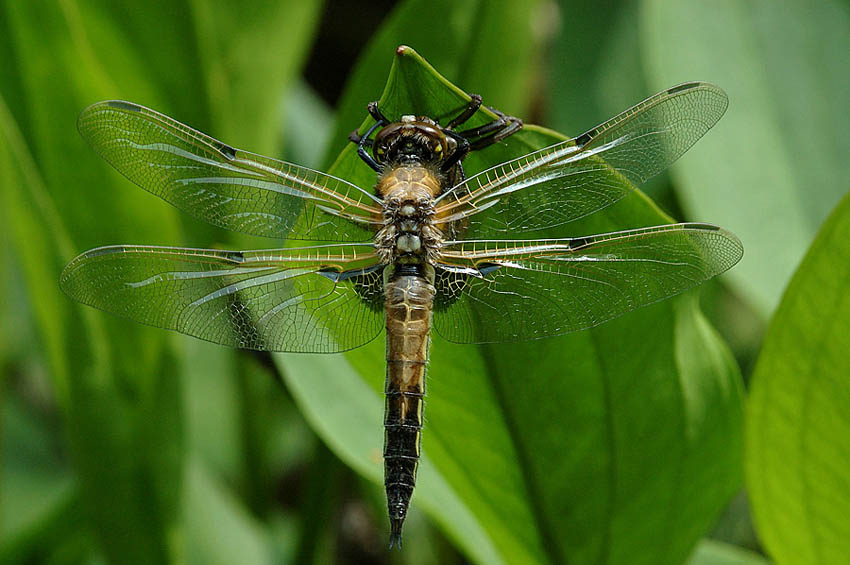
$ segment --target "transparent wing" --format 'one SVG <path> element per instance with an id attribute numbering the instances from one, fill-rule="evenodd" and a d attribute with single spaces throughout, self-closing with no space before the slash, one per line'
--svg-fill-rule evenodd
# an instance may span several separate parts
<path id="1" fill-rule="evenodd" d="M 715 86 L 704 83 L 687 83 L 657 94 L 599 126 L 575 138 L 512 160 L 473 176 L 445 193 L 437 200 L 436 215 L 438 221 L 449 225 L 442 228 L 454 238 L 474 239 L 495 238 L 554 227 L 588 215 L 617 201 L 649 178 L 661 172 L 686 151 L 720 119 L 728 104 L 726 94 Z"/>
<path id="2" fill-rule="evenodd" d="M 78 120 L 78 129 L 87 142 L 129 180 L 192 215 L 226 229 L 267 237 L 347 242 L 369 240 L 381 218 L 381 207 L 372 195 L 347 181 L 313 170 L 233 148 L 153 110 L 129 102 L 107 101 L 94 104 L 83 111 Z"/>
<path id="3" fill-rule="evenodd" d="M 370 244 L 320 246 L 307 248 L 237 252 L 197 249 L 139 246 L 111 246 L 91 250 L 75 258 L 61 274 L 60 285 L 69 296 L 85 304 L 150 325 L 174 330 L 223 345 L 260 350 L 327 353 L 343 351 L 364 344 L 378 335 L 384 326 L 382 310 L 383 277 Z"/>
<path id="4" fill-rule="evenodd" d="M 571 239 L 524 241 L 479 241 L 449 242 L 442 250 L 442 262 L 437 270 L 437 299 L 434 322 L 437 333 L 448 340 L 461 343 L 487 343 L 542 338 L 590 328 L 635 309 L 683 292 L 732 267 L 741 258 L 743 251 L 740 241 L 732 234 L 711 224 L 674 224 Z"/>

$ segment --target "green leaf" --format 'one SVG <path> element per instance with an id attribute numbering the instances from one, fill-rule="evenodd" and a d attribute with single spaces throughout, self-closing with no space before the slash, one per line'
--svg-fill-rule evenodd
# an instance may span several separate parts
<path id="1" fill-rule="evenodd" d="M 234 400 L 238 398 L 236 378 L 236 357 L 230 349 L 187 337 L 180 339 L 182 356 L 180 371 L 187 393 L 184 404 L 187 444 L 191 452 L 216 473 L 231 480 L 237 480 L 241 463 L 240 457 L 242 445 L 238 436 L 239 404 Z"/>
<path id="2" fill-rule="evenodd" d="M 58 507 L 63 506 L 73 490 L 73 482 L 67 470 L 50 449 L 51 439 L 45 422 L 39 421 L 31 411 L 27 411 L 16 398 L 10 397 L 3 402 L 0 418 L 2 467 L 0 471 L 0 483 L 3 489 L 0 498 L 0 557 L 10 552 L 10 548 L 18 549 L 43 529 Z"/>
<path id="3" fill-rule="evenodd" d="M 321 160 L 328 142 L 333 122 L 332 111 L 304 81 L 299 81 L 294 86 L 285 106 L 284 112 L 286 119 L 284 126 L 285 136 L 289 141 L 284 158 L 288 161 L 312 168 L 317 168 L 321 166 Z"/>
<path id="4" fill-rule="evenodd" d="M 183 505 L 188 537 L 185 560 L 189 563 L 262 565 L 272 563 L 271 546 L 264 529 L 226 488 L 215 480 L 198 460 L 189 459 Z"/>
<path id="5" fill-rule="evenodd" d="M 73 255 L 89 247 L 120 242 L 180 245 L 176 211 L 130 184 L 89 149 L 76 133 L 75 118 L 85 106 L 101 99 L 124 98 L 145 103 L 217 135 L 231 134 L 256 150 L 275 150 L 281 92 L 297 73 L 317 18 L 319 2 L 254 4 L 250 9 L 229 10 L 232 3 L 198 0 L 192 3 L 157 0 L 136 11 L 108 1 L 86 2 L 0 3 L 0 216 L 8 228 L 24 277 L 65 430 L 64 436 L 79 482 L 80 502 L 105 555 L 113 562 L 163 562 L 179 558 L 182 536 L 179 509 L 183 459 L 181 366 L 171 352 L 168 332 L 139 326 L 74 305 L 57 288 L 58 273 Z M 230 461 L 218 451 L 209 458 L 226 468 Z M 221 358 L 232 359 L 235 353 L 222 350 Z M 206 230 L 206 240 L 222 236 Z M 203 245 L 203 238 L 193 238 L 193 245 Z M 216 413 L 207 413 L 206 420 L 219 418 Z"/>
<path id="6" fill-rule="evenodd" d="M 170 443 L 159 441 L 159 445 L 144 444 L 146 440 L 160 441 L 156 433 L 172 422 L 167 416 L 175 413 L 170 402 L 180 397 L 172 392 L 147 407 L 166 410 L 163 417 L 153 418 L 155 424 L 141 441 L 133 437 L 126 407 L 118 396 L 108 371 L 107 345 L 97 314 L 81 311 L 78 319 L 73 316 L 74 309 L 59 292 L 56 280 L 69 246 L 64 230 L 20 134 L 0 97 L 0 168 L 9 174 L 8 191 L 4 191 L 5 220 L 12 226 L 18 260 L 22 263 L 57 395 L 69 428 L 70 444 L 75 456 L 82 489 L 88 495 L 87 506 L 95 522 L 103 528 L 101 540 L 114 555 L 137 555 L 140 560 L 163 558 L 165 542 L 159 537 L 169 526 L 167 495 L 160 499 L 169 489 L 160 472 L 171 463 Z M 137 449 L 154 449 L 141 454 L 125 448 L 134 439 Z M 175 383 L 166 371 L 161 371 L 162 383 Z M 147 489 L 133 482 L 133 477 L 145 484 Z"/>
<path id="7" fill-rule="evenodd" d="M 699 544 L 694 552 L 687 561 L 687 565 L 768 565 L 768 561 L 758 554 L 724 543 L 709 539 L 705 539 Z"/>
<path id="8" fill-rule="evenodd" d="M 748 250 L 742 261 L 729 277 L 762 313 L 770 314 L 822 221 L 850 185 L 846 156 L 850 153 L 850 114 L 846 110 L 846 100 L 850 99 L 850 67 L 845 56 L 850 50 L 850 11 L 846 2 L 827 0 L 814 5 L 803 1 L 708 2 L 647 0 L 643 4 L 642 33 L 648 82 L 656 89 L 687 80 L 708 80 L 725 89 L 730 99 L 729 112 L 699 146 L 672 169 L 684 203 L 692 219 L 718 222 L 739 235 Z"/>
<path id="9" fill-rule="evenodd" d="M 75 188 L 94 186 L 105 190 L 115 177 L 105 174 L 105 170 L 77 166 L 90 155 L 75 133 L 74 118 L 84 103 L 92 100 L 105 82 L 90 52 L 75 11 L 63 12 L 58 6 L 11 3 L 3 8 L 3 22 L 10 39 L 4 50 L 14 71 L 3 85 L 17 105 L 9 111 L 2 103 L 3 146 L 9 148 L 11 165 L 1 168 L 16 176 L 4 193 L 18 259 L 24 267 L 31 307 L 35 312 L 64 422 L 67 426 L 67 439 L 78 476 L 83 503 L 106 553 L 115 560 L 147 562 L 165 559 L 175 516 L 173 503 L 179 482 L 169 479 L 181 464 L 174 450 L 180 439 L 173 422 L 179 417 L 179 394 L 174 394 L 177 381 L 157 357 L 162 348 L 162 338 L 143 339 L 145 332 L 133 328 L 106 336 L 101 315 L 74 305 L 57 289 L 58 272 L 77 249 L 68 236 L 69 231 L 82 239 L 119 224 L 118 216 L 140 217 L 146 214 L 115 213 L 126 199 L 84 198 Z M 64 66 L 52 68 L 36 61 L 61 61 L 67 56 Z M 137 396 L 135 403 L 124 396 L 130 389 Z M 167 234 L 167 221 L 158 229 Z"/>
<path id="10" fill-rule="evenodd" d="M 846 195 L 824 224 L 790 284 L 770 325 L 754 374 L 747 409 L 747 449 L 746 468 L 747 484 L 757 530 L 770 555 L 780 564 L 840 563 L 850 554 L 850 484 L 847 471 L 850 466 L 850 363 L 847 351 L 850 344 L 850 249 L 850 195 Z"/>
<path id="11" fill-rule="evenodd" d="M 42 299 L 33 302 L 33 316 L 37 322 L 41 333 L 43 350 L 50 367 L 54 390 L 61 402 L 66 400 L 69 373 L 66 335 L 62 317 L 67 314 L 67 308 L 51 277 L 51 265 L 47 262 L 48 258 L 53 261 L 52 267 L 59 270 L 61 262 L 52 249 L 54 245 L 66 249 L 70 247 L 66 235 L 57 221 L 55 210 L 51 208 L 36 168 L 19 128 L 5 103 L 4 99 L 0 97 L 0 183 L 4 188 L 1 194 L 4 213 L 3 223 L 16 252 L 16 259 L 27 282 L 31 301 L 34 294 Z M 58 242 L 51 241 L 51 234 L 56 238 Z"/>
<path id="12" fill-rule="evenodd" d="M 641 71 L 638 32 L 634 22 L 636 10 L 632 3 L 616 0 L 609 3 L 603 11 L 598 4 L 575 0 L 561 0 L 559 3 L 562 29 L 554 38 L 553 52 L 549 63 L 551 68 L 548 91 L 551 98 L 547 100 L 547 114 L 553 128 L 577 133 L 584 132 L 651 94 L 646 88 Z"/>
<path id="13" fill-rule="evenodd" d="M 278 150 L 280 119 L 280 99 L 287 92 L 301 67 L 320 14 L 321 2 L 316 0 L 293 2 L 255 2 L 249 7 L 226 0 L 191 0 L 198 41 L 198 53 L 202 64 L 213 129 L 217 136 L 235 146 L 250 148 L 253 152 L 274 155 Z"/>
<path id="14" fill-rule="evenodd" d="M 413 504 L 425 508 L 470 558 L 478 562 L 681 563 L 739 485 L 741 402 L 740 376 L 722 341 L 702 317 L 693 295 L 647 307 L 591 331 L 535 342 L 474 347 L 449 344 L 435 337 L 432 346 L 420 478 Z M 341 458 L 365 476 L 380 480 L 382 382 L 384 371 L 384 342 L 377 340 L 346 355 L 315 358 L 292 355 L 278 357 L 293 395 L 316 431 Z M 384 110 L 444 117 L 464 106 L 465 95 L 437 73 L 410 48 L 399 50 L 380 103 Z M 569 227 L 575 235 L 664 222 L 668 219 L 638 192 L 621 203 Z M 563 138 L 533 125 L 498 145 L 472 155 L 465 163 L 471 172 Z M 374 182 L 374 173 L 347 146 L 330 171 L 367 187 Z"/>

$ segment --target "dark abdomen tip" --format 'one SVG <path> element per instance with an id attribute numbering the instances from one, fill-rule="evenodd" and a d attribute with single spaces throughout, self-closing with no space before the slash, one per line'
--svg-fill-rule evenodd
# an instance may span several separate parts
<path id="1" fill-rule="evenodd" d="M 402 518 L 400 519 L 391 519 L 391 530 L 389 544 L 389 549 L 393 549 L 395 547 L 401 550 L 402 544 L 402 528 L 404 519 Z"/>

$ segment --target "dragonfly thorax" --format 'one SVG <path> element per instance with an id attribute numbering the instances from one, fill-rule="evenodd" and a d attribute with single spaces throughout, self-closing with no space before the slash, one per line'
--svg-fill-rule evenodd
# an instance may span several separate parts
<path id="1" fill-rule="evenodd" d="M 376 136 L 373 145 L 374 156 L 376 161 L 389 168 L 402 165 L 438 164 L 456 149 L 457 143 L 453 138 L 447 137 L 436 122 L 426 117 L 415 117 L 411 115 L 402 117 L 400 121 L 391 123 L 380 130 Z"/>
<path id="2" fill-rule="evenodd" d="M 441 175 L 425 166 L 413 165 L 396 167 L 383 174 L 376 187 L 376 191 L 383 199 L 384 226 L 376 233 L 375 242 L 379 257 L 385 263 L 432 263 L 436 261 L 442 237 L 440 230 L 433 225 L 434 207 L 434 199 L 442 190 Z"/>

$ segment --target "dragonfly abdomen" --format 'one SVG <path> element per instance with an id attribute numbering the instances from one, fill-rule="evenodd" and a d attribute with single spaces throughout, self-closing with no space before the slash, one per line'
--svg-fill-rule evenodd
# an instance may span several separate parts
<path id="1" fill-rule="evenodd" d="M 385 388 L 386 399 L 385 412 L 384 473 L 389 515 L 392 527 L 390 545 L 400 544 L 402 526 L 414 487 L 420 454 L 423 402 L 435 287 L 421 274 L 396 274 L 386 284 L 387 368 Z"/>

